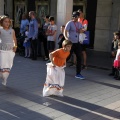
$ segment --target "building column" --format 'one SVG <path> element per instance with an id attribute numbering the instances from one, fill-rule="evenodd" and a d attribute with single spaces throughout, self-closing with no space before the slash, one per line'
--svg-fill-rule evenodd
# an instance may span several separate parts
<path id="1" fill-rule="evenodd" d="M 112 5 L 112 13 L 111 20 L 110 33 L 110 38 L 109 42 L 111 45 L 111 41 L 113 38 L 113 32 L 120 30 L 120 0 L 113 0 Z"/>
<path id="2" fill-rule="evenodd" d="M 4 15 L 4 0 L 0 0 L 0 15 Z"/>
<path id="3" fill-rule="evenodd" d="M 73 0 L 64 0 L 60 1 L 62 0 L 57 0 L 57 21 L 58 33 L 57 34 L 61 33 L 60 32 L 60 30 L 59 30 L 61 25 L 65 25 L 69 20 L 71 20 L 72 13 L 73 7 Z"/>
<path id="4" fill-rule="evenodd" d="M 5 13 L 9 15 L 11 17 L 9 18 L 13 18 L 13 6 L 14 8 L 13 4 L 13 0 L 6 0 L 6 9 Z M 9 6 L 10 6 L 10 7 L 9 8 Z"/>
<path id="5" fill-rule="evenodd" d="M 112 39 L 110 37 L 110 33 L 111 25 L 112 9 L 113 5 L 112 4 L 112 0 L 106 0 L 105 2 L 105 0 L 101 2 L 101 0 L 98 0 L 97 5 L 97 11 L 96 20 L 95 33 L 94 48 L 95 50 L 100 51 L 106 51 L 106 52 L 110 51 L 110 48 Z"/>

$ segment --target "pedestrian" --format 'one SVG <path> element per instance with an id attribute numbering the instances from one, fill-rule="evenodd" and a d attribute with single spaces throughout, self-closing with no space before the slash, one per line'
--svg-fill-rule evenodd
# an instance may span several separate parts
<path id="1" fill-rule="evenodd" d="M 114 35 L 111 45 L 111 56 L 110 57 L 114 59 L 116 55 L 118 48 L 118 44 L 120 41 L 120 33 L 119 32 L 115 32 L 113 33 Z M 116 69 L 115 68 L 112 64 L 112 70 L 110 74 L 108 75 L 110 76 L 114 76 L 115 74 Z"/>
<path id="2" fill-rule="evenodd" d="M 20 25 L 20 32 L 21 36 L 24 36 L 25 35 L 26 27 L 28 24 L 29 26 L 29 22 L 25 13 L 22 15 L 22 19 Z"/>
<path id="3" fill-rule="evenodd" d="M 35 12 L 34 11 L 30 11 L 29 13 L 29 17 L 31 18 L 29 26 L 29 31 L 28 38 L 30 39 L 31 43 L 31 49 L 32 57 L 31 55 L 32 60 L 37 60 L 37 45 L 38 31 L 38 23 L 35 16 Z"/>
<path id="4" fill-rule="evenodd" d="M 13 61 L 17 47 L 17 45 L 15 33 L 13 29 L 11 28 L 12 22 L 10 18 L 6 16 L 2 16 L 0 20 L 0 27 L 1 25 L 0 30 L 0 76 L 2 80 L 2 83 L 5 87 L 7 83 L 7 79 L 10 73 L 11 67 L 12 69 Z"/>
<path id="5" fill-rule="evenodd" d="M 118 48 L 116 56 L 114 62 L 113 66 L 114 68 L 114 75 L 115 79 L 119 80 L 120 78 L 120 42 L 118 42 Z"/>
<path id="6" fill-rule="evenodd" d="M 30 41 L 28 37 L 29 31 L 29 26 L 30 25 L 26 26 L 25 37 L 24 44 L 23 45 L 25 48 L 25 58 L 29 58 L 31 54 L 31 48 Z"/>
<path id="7" fill-rule="evenodd" d="M 85 31 L 87 31 L 88 22 L 84 17 L 83 11 L 80 9 L 78 11 L 80 14 L 78 19 L 78 23 L 79 21 L 82 25 L 82 34 L 81 32 L 79 36 L 81 47 L 83 59 L 83 64 L 82 69 L 86 69 L 87 67 L 86 63 L 87 65 L 87 57 L 86 50 L 86 46 L 87 45 L 83 44 L 84 39 L 85 41 L 85 35 L 86 37 L 85 33 L 84 35 Z M 72 65 L 76 64 L 76 57 L 74 54 L 73 57 L 74 61 L 73 62 L 70 66 L 74 66 Z"/>
<path id="8" fill-rule="evenodd" d="M 118 42 L 120 42 L 120 33 L 118 32 L 114 32 L 113 35 L 114 35 L 111 45 L 111 58 L 114 58 L 116 55 L 118 47 Z"/>
<path id="9" fill-rule="evenodd" d="M 37 57 L 42 57 L 42 55 L 41 48 L 43 39 L 41 35 L 42 29 L 41 21 L 39 17 L 35 18 L 37 19 L 38 25 L 38 31 L 37 44 Z"/>
<path id="10" fill-rule="evenodd" d="M 80 34 L 84 34 L 85 31 L 87 31 L 88 23 L 88 22 L 84 17 L 83 11 L 80 9 L 77 11 L 81 14 L 80 15 L 78 19 L 78 23 L 79 21 L 81 23 L 83 28 L 82 27 L 83 33 Z M 87 62 L 87 58 L 86 49 L 86 45 L 82 43 L 81 44 L 82 50 L 83 60 L 83 64 L 82 69 L 86 69 L 87 68 L 87 64 L 86 66 Z"/>
<path id="11" fill-rule="evenodd" d="M 46 33 L 49 25 L 50 25 L 49 18 L 50 16 L 48 14 L 46 17 L 45 15 L 44 21 L 45 19 L 45 23 L 43 25 L 43 42 L 45 55 L 44 59 L 46 62 L 49 58 L 49 55 L 47 43 L 47 37 Z"/>
<path id="12" fill-rule="evenodd" d="M 63 35 L 64 31 L 65 25 L 63 25 L 60 27 L 61 35 L 60 33 L 58 39 L 59 43 L 58 41 L 59 48 L 62 48 L 62 43 L 65 39 L 64 34 Z"/>
<path id="13" fill-rule="evenodd" d="M 85 79 L 81 74 L 81 45 L 79 41 L 79 35 L 82 31 L 82 25 L 79 21 L 78 23 L 79 12 L 75 11 L 76 12 L 73 12 L 72 16 L 72 20 L 68 21 L 68 22 L 65 27 L 64 34 L 65 39 L 69 39 L 73 44 L 70 52 L 70 56 L 66 59 L 69 60 L 73 52 L 75 53 L 77 59 L 76 68 L 76 73 L 75 78 Z"/>
<path id="14" fill-rule="evenodd" d="M 51 96 L 49 95 L 63 96 L 63 89 L 65 81 L 65 75 L 64 68 L 66 65 L 66 58 L 69 56 L 72 45 L 72 42 L 68 40 L 64 40 L 62 44 L 63 46 L 63 47 L 52 52 L 51 52 L 49 56 L 50 56 L 51 63 L 47 63 L 47 74 L 46 81 L 44 85 L 43 92 L 43 96 Z"/>
<path id="15" fill-rule="evenodd" d="M 56 39 L 57 26 L 55 25 L 55 21 L 53 16 L 50 16 L 49 19 L 50 25 L 48 27 L 47 32 L 46 30 L 47 40 L 48 42 L 47 43 L 49 52 L 50 54 L 53 50 L 54 52 Z"/>

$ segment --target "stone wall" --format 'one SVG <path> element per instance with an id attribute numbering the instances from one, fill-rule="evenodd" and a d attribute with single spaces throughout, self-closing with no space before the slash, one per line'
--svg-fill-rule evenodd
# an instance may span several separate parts
<path id="1" fill-rule="evenodd" d="M 94 45 L 94 49 L 100 51 L 109 51 L 110 49 L 110 33 L 111 25 L 112 9 L 112 0 L 98 0 L 97 7 L 96 23 L 95 30 L 95 34 Z"/>
<path id="2" fill-rule="evenodd" d="M 11 18 L 13 19 L 13 0 L 6 0 L 6 12 L 10 17 Z"/>
<path id="3" fill-rule="evenodd" d="M 55 17 L 56 20 L 57 8 L 57 0 L 51 0 L 50 3 L 50 15 Z"/>
<path id="4" fill-rule="evenodd" d="M 57 0 L 57 25 L 58 29 L 57 34 L 57 39 L 59 34 L 60 34 L 60 27 L 61 25 L 65 25 L 69 20 L 71 20 L 73 5 L 73 0 L 69 0 L 69 3 L 68 0 L 63 0 L 61 3 L 61 0 Z M 56 47 L 57 45 L 58 40 L 56 43 Z"/>
<path id="5" fill-rule="evenodd" d="M 113 32 L 120 30 L 120 0 L 113 0 L 112 14 L 111 20 L 110 33 L 110 43 L 113 37 Z"/>
<path id="6" fill-rule="evenodd" d="M 111 47 L 111 42 L 113 38 L 113 32 L 116 31 L 120 28 L 120 0 L 98 0 L 97 7 L 97 12 L 95 34 L 94 49 L 100 51 L 104 51 L 109 52 Z"/>

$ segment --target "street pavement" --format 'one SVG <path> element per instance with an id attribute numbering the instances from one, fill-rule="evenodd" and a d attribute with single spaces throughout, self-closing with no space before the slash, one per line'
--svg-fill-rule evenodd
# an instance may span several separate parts
<path id="1" fill-rule="evenodd" d="M 18 55 L 17 54 L 14 61 L 14 65 L 11 71 L 8 81 L 7 87 L 5 87 L 0 84 L 0 120 L 120 120 L 120 81 L 116 80 L 112 77 L 108 76 L 111 70 L 107 69 L 100 69 L 93 67 L 89 67 L 85 70 L 82 71 L 82 75 L 84 75 L 86 79 L 84 80 L 77 79 L 73 76 L 75 76 L 75 67 L 65 67 L 66 74 L 66 78 L 64 90 L 64 97 L 54 97 L 56 96 L 48 97 L 42 97 L 42 91 L 46 76 L 46 62 L 40 58 L 36 61 L 32 61 L 31 59 L 24 58 Z M 100 63 L 96 63 L 94 59 L 89 58 L 89 62 L 95 63 L 100 66 Z M 111 68 L 108 65 L 107 67 Z M 105 62 L 101 62 L 101 64 L 103 63 Z"/>

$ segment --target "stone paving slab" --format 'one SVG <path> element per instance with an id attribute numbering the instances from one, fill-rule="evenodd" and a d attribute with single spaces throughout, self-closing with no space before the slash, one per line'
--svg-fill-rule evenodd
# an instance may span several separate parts
<path id="1" fill-rule="evenodd" d="M 113 77 L 108 76 L 109 70 L 103 70 L 99 69 L 89 68 L 89 66 L 87 70 L 83 70 L 82 73 L 86 78 L 85 80 L 76 79 L 74 78 L 75 74 L 75 67 L 69 67 L 65 68 L 66 74 L 66 78 L 64 92 L 64 97 L 42 97 L 42 91 L 46 76 L 46 63 L 40 58 L 36 61 L 32 61 L 32 60 L 21 57 L 17 55 L 15 59 L 13 68 L 9 77 L 7 86 L 6 88 L 0 85 L 0 120 L 120 120 L 120 81 L 114 80 Z"/>

